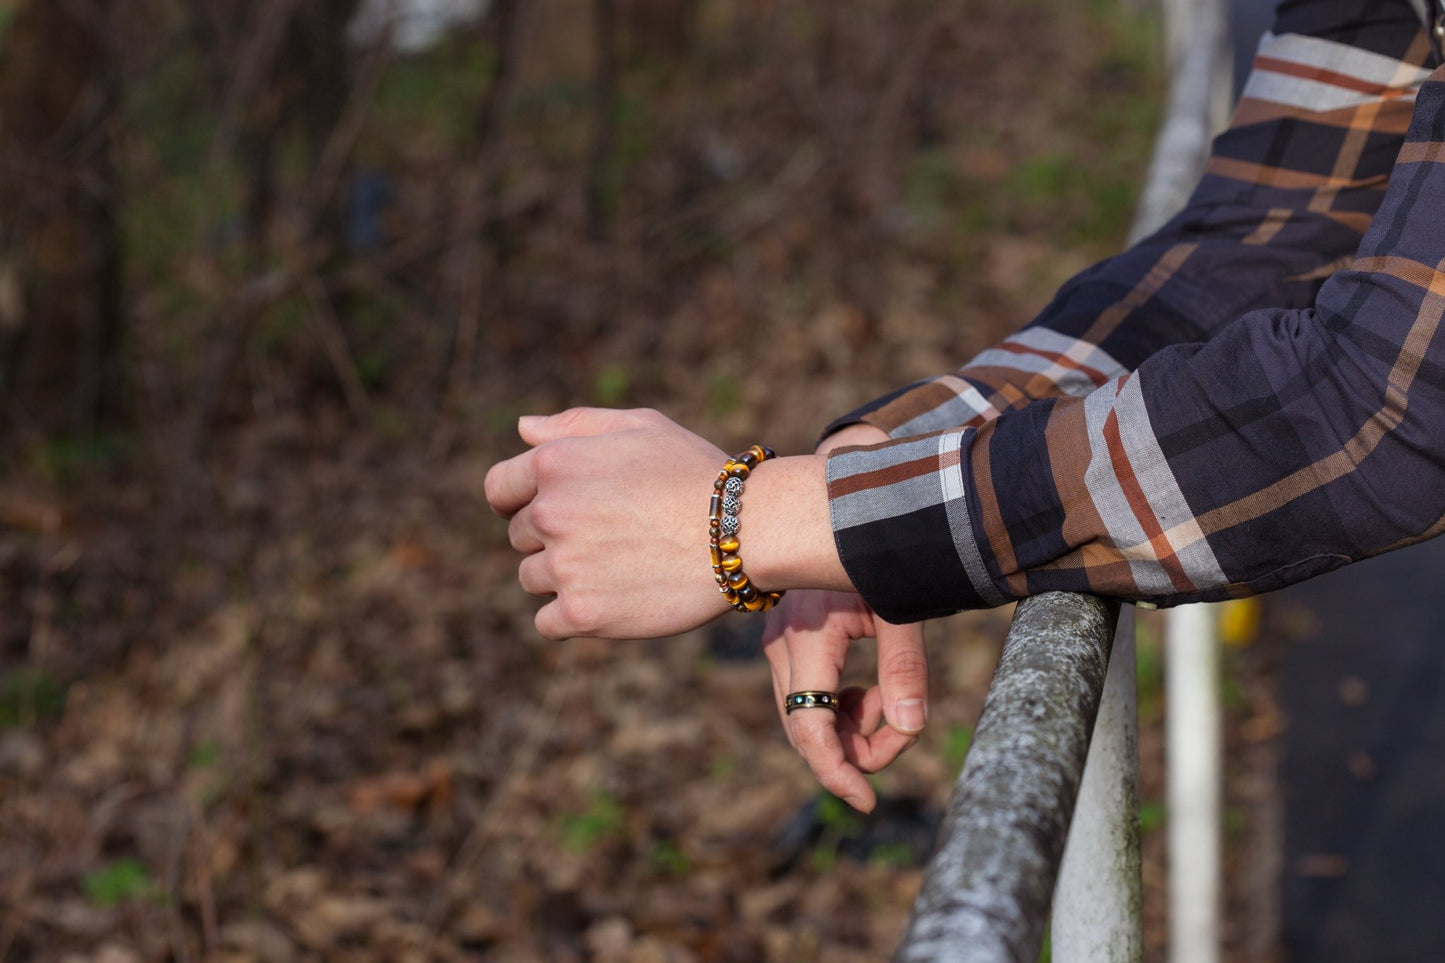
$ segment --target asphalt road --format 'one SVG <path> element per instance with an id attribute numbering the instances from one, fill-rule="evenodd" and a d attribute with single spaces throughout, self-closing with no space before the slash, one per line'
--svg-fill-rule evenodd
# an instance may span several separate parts
<path id="1" fill-rule="evenodd" d="M 1287 590 L 1282 597 L 1307 606 L 1314 615 L 1315 630 L 1288 652 L 1281 674 L 1281 701 L 1288 718 L 1283 774 L 1286 808 L 1283 938 L 1291 963 L 1342 963 L 1346 961 L 1445 960 L 1445 688 L 1445 538 L 1346 568 Z"/>

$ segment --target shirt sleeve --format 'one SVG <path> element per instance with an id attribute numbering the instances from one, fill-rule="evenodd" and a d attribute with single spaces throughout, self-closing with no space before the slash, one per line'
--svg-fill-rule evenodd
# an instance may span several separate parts
<path id="1" fill-rule="evenodd" d="M 1084 394 L 1042 398 L 975 425 L 958 425 L 872 447 L 839 449 L 828 461 L 829 494 L 837 545 L 854 584 L 880 615 L 894 622 L 994 604 L 1046 590 L 1080 591 L 1163 604 L 1222 599 L 1274 589 L 1361 558 L 1430 537 L 1445 529 L 1445 222 L 1445 72 L 1442 67 L 1421 87 L 1381 205 L 1350 264 L 1326 278 L 1310 308 L 1262 308 L 1224 325 L 1206 342 L 1169 346 Z"/>
<path id="2" fill-rule="evenodd" d="M 909 386 L 836 419 L 824 432 L 865 421 L 898 438 L 982 422 L 1042 398 L 1082 395 L 1131 370 L 1166 345 L 1206 341 L 1243 313 L 1263 307 L 1303 308 L 1311 304 L 1325 278 L 1348 262 L 1377 207 L 1409 121 L 1414 93 L 1428 73 L 1432 47 L 1410 3 L 1314 2 L 1282 3 L 1272 31 L 1263 40 L 1231 125 L 1213 144 L 1206 172 L 1184 210 L 1152 236 L 1070 280 L 1031 324 L 954 372 Z"/>

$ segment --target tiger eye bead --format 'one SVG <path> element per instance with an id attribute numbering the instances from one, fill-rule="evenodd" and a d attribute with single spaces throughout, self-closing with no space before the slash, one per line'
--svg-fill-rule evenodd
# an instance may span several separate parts
<path id="1" fill-rule="evenodd" d="M 763 591 L 752 584 L 743 570 L 738 533 L 740 526 L 741 498 L 748 474 L 763 461 L 776 457 L 776 452 L 768 446 L 754 445 L 726 461 L 714 480 L 709 510 L 709 553 L 715 578 L 721 594 L 730 607 L 740 612 L 765 612 L 777 604 L 784 593 Z"/>

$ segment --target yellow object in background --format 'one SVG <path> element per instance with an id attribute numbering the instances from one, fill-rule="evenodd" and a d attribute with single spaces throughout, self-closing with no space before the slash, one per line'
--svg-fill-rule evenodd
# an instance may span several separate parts
<path id="1" fill-rule="evenodd" d="M 1257 638 L 1263 605 L 1257 597 L 1228 600 L 1219 604 L 1217 616 L 1218 637 L 1224 645 L 1237 648 L 1247 646 Z"/>

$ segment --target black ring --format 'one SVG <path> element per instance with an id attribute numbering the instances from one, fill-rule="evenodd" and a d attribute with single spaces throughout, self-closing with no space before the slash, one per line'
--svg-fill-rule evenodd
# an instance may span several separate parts
<path id="1" fill-rule="evenodd" d="M 838 709 L 839 697 L 837 693 L 818 690 L 805 690 L 789 693 L 784 700 L 785 710 L 788 715 L 797 709 L 815 708 L 823 708 L 828 709 L 836 713 Z"/>

